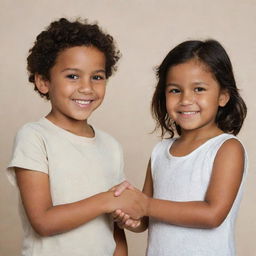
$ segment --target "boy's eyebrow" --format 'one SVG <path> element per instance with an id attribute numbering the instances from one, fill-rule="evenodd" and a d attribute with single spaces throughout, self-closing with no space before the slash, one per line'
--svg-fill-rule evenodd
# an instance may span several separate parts
<path id="1" fill-rule="evenodd" d="M 81 72 L 81 70 L 77 68 L 66 68 L 62 70 L 60 70 L 62 71 L 60 72 L 71 71 Z M 105 73 L 107 72 L 103 69 L 101 69 L 93 71 L 93 73 Z"/>
<path id="2" fill-rule="evenodd" d="M 195 82 L 192 84 L 199 85 L 207 85 L 208 87 L 209 84 L 205 82 L 201 81 L 197 81 L 199 82 Z"/>

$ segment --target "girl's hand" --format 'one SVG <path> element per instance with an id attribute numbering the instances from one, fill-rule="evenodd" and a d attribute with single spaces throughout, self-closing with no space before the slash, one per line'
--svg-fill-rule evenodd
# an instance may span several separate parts
<path id="1" fill-rule="evenodd" d="M 127 214 L 118 209 L 112 213 L 113 220 L 117 223 L 119 227 L 123 229 L 124 228 L 128 229 L 131 228 L 137 228 L 141 223 L 141 219 L 137 220 L 130 218 L 131 217 Z"/>
<path id="2" fill-rule="evenodd" d="M 117 185 L 110 189 L 110 191 L 113 191 L 114 192 L 114 196 L 120 196 L 124 190 L 129 189 L 134 190 L 135 188 L 127 181 L 125 181 Z"/>

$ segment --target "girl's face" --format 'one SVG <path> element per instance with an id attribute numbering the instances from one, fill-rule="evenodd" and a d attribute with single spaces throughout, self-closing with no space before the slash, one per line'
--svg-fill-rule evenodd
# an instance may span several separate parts
<path id="1" fill-rule="evenodd" d="M 39 90 L 43 93 L 49 93 L 52 109 L 52 110 L 49 116 L 58 124 L 62 127 L 64 123 L 70 123 L 71 124 L 77 121 L 85 121 L 97 107 L 101 104 L 105 94 L 106 81 L 105 68 L 105 55 L 95 47 L 78 46 L 66 49 L 60 53 L 56 60 L 55 64 L 50 71 L 50 80 L 45 81 L 40 77 L 36 77 L 36 83 Z"/>
<path id="2" fill-rule="evenodd" d="M 166 96 L 166 106 L 168 114 L 175 123 L 181 127 L 182 132 L 199 129 L 210 128 L 216 129 L 217 126 L 215 120 L 219 105 L 220 106 L 225 106 L 229 99 L 229 94 L 225 91 L 221 90 L 220 86 L 217 81 L 213 78 L 212 74 L 203 63 L 197 60 L 190 60 L 190 61 L 171 67 L 167 73 L 165 94 Z"/>

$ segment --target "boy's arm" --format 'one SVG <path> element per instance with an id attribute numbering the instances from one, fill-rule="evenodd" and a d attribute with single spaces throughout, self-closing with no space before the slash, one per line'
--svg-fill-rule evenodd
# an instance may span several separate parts
<path id="1" fill-rule="evenodd" d="M 126 256 L 128 255 L 128 251 L 126 239 L 124 230 L 119 228 L 117 224 L 115 222 L 114 225 L 114 237 L 116 244 L 116 248 L 113 256 Z"/>
<path id="2" fill-rule="evenodd" d="M 15 168 L 16 175 L 21 197 L 26 213 L 31 224 L 35 231 L 42 236 L 48 236 L 64 232 L 75 228 L 105 213 L 109 213 L 116 209 L 115 198 L 112 191 L 103 192 L 77 202 L 53 206 L 50 190 L 50 184 L 48 175 L 44 173 L 20 168 Z"/>

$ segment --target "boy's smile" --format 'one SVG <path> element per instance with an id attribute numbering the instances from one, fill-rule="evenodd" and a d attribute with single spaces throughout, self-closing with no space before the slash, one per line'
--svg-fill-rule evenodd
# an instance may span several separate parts
<path id="1" fill-rule="evenodd" d="M 105 62 L 105 55 L 95 47 L 88 46 L 78 46 L 63 50 L 57 58 L 55 64 L 50 71 L 50 80 L 39 79 L 38 88 L 43 93 L 49 93 L 52 109 L 47 118 L 62 128 L 72 131 L 73 124 L 80 124 L 84 126 L 84 123 L 91 114 L 102 102 L 104 98 L 106 85 Z"/>

